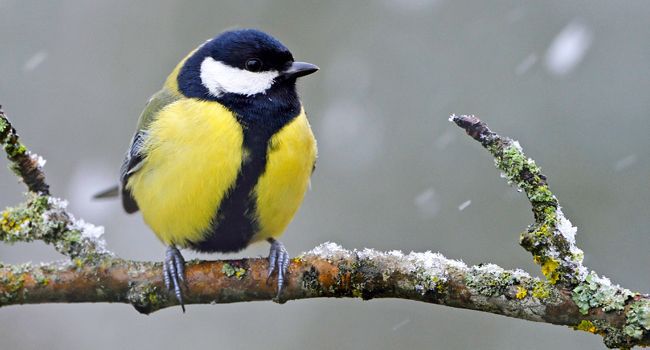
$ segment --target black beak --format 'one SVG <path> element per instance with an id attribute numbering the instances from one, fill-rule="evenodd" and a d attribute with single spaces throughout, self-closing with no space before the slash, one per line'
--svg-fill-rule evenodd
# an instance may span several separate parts
<path id="1" fill-rule="evenodd" d="M 313 64 L 304 62 L 293 62 L 290 67 L 285 70 L 281 75 L 286 78 L 296 78 L 308 75 L 313 73 L 319 70 L 319 67 Z"/>

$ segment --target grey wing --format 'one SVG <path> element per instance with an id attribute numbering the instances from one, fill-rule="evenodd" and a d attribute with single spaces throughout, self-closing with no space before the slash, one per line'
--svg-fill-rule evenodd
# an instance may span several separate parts
<path id="1" fill-rule="evenodd" d="M 130 176 L 142 168 L 145 158 L 141 151 L 147 136 L 146 130 L 138 130 L 134 136 L 130 147 L 125 156 L 125 158 L 121 167 L 120 176 L 120 189 L 123 207 L 127 213 L 133 213 L 139 210 L 138 206 L 127 187 L 127 183 Z"/>

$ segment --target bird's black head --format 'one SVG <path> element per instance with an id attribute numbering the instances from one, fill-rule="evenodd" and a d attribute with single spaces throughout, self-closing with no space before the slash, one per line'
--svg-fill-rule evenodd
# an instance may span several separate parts
<path id="1" fill-rule="evenodd" d="M 243 29 L 225 32 L 208 41 L 198 48 L 186 61 L 181 69 L 177 78 L 179 90 L 184 96 L 217 101 L 239 114 L 246 108 L 264 109 L 269 107 L 268 101 L 281 104 L 299 105 L 295 88 L 296 78 L 313 73 L 319 69 L 316 65 L 302 62 L 295 62 L 291 53 L 284 45 L 270 35 L 254 29 Z M 275 106 L 275 108 L 296 108 L 288 106 Z"/>

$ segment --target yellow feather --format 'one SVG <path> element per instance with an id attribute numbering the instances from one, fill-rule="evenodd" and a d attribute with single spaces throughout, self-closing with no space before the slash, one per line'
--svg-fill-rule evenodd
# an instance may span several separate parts
<path id="1" fill-rule="evenodd" d="M 197 51 L 206 43 L 203 43 L 193 50 L 188 54 L 178 63 L 170 74 L 165 81 L 164 88 L 176 95 L 181 95 L 178 86 L 178 76 L 186 61 Z"/>
<path id="2" fill-rule="evenodd" d="M 145 221 L 152 229 L 163 243 L 168 245 L 175 244 L 182 247 L 189 241 L 196 241 L 202 238 L 203 231 L 207 228 L 227 190 L 234 185 L 241 164 L 243 135 L 241 127 L 231 113 L 219 103 L 192 99 L 181 99 L 165 107 L 151 124 L 144 150 L 146 157 L 143 168 L 130 177 L 127 187 L 132 193 L 141 211 Z"/>
<path id="3" fill-rule="evenodd" d="M 138 204 L 144 219 L 164 244 L 185 247 L 189 241 L 196 242 L 202 240 L 227 191 L 234 185 L 245 153 L 242 128 L 233 115 L 219 103 L 192 99 L 181 99 L 165 107 L 152 122 L 149 128 L 147 141 L 143 149 L 146 156 L 143 167 L 129 178 L 127 186 Z M 258 232 L 252 238 L 251 242 L 279 236 L 284 231 L 298 209 L 306 191 L 317 154 L 316 143 L 305 114 L 303 110 L 299 115 L 274 135 L 269 142 L 266 167 L 255 188 L 257 213 Z"/>
<path id="4" fill-rule="evenodd" d="M 306 191 L 309 185 L 310 178 L 317 154 L 316 142 L 305 114 L 302 110 L 300 115 L 284 127 L 272 137 L 269 144 L 266 168 L 256 187 L 258 223 L 261 230 L 252 238 L 252 242 L 280 236 L 292 219 L 302 202 Z"/>

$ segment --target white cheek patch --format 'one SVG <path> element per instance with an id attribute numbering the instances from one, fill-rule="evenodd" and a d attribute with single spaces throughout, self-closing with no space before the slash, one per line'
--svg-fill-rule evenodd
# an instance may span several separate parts
<path id="1" fill-rule="evenodd" d="M 252 72 L 229 66 L 211 57 L 206 57 L 201 64 L 201 69 L 200 76 L 202 84 L 207 88 L 210 94 L 217 97 L 224 93 L 234 93 L 249 96 L 264 92 L 271 87 L 275 79 L 280 74 L 276 71 Z"/>

